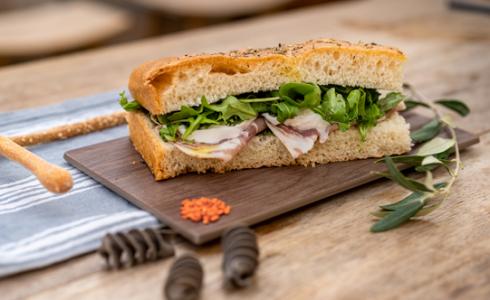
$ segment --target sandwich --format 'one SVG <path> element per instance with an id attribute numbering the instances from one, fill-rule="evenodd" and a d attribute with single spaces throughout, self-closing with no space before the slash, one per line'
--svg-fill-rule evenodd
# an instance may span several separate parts
<path id="1" fill-rule="evenodd" d="M 241 50 L 222 53 L 166 58 L 145 63 L 134 70 L 129 78 L 129 90 L 135 101 L 129 101 L 125 94 L 121 93 L 120 104 L 125 110 L 131 141 L 151 170 L 156 180 L 168 179 L 188 172 L 223 172 L 241 169 L 298 165 L 307 166 L 405 153 L 410 150 L 411 144 L 408 124 L 398 112 L 404 108 L 402 89 L 402 68 L 406 57 L 400 50 L 375 44 L 352 43 L 330 39 L 318 39 L 297 44 L 283 45 L 271 48 Z"/>

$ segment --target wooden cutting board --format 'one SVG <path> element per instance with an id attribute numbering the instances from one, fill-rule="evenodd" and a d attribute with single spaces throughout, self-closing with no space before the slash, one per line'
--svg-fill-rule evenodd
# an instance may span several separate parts
<path id="1" fill-rule="evenodd" d="M 312 167 L 292 167 L 266 168 L 236 171 L 223 174 L 190 174 L 156 183 L 151 173 L 140 156 L 134 149 L 129 139 L 125 137 L 65 152 L 65 160 L 116 193 L 143 209 L 151 213 L 174 230 L 196 244 L 201 244 L 220 236 L 223 230 L 236 223 L 252 225 L 300 207 L 380 178 L 372 171 L 385 171 L 384 164 L 375 164 L 373 159 L 334 163 Z M 182 219 L 179 214 L 181 199 L 200 196 L 219 197 L 232 206 L 232 212 L 217 222 L 206 225 Z M 457 134 L 462 149 L 479 142 L 478 137 L 468 132 L 458 129 Z M 429 120 L 419 115 L 410 113 L 405 115 L 412 128 L 416 129 Z"/>

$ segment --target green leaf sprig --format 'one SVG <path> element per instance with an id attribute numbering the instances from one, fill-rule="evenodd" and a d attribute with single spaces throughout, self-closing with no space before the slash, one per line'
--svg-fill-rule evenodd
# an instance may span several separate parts
<path id="1" fill-rule="evenodd" d="M 129 101 L 125 93 L 125 91 L 123 91 L 119 93 L 119 103 L 122 108 L 127 111 L 134 111 L 141 110 L 142 108 L 142 107 L 138 102 L 134 101 L 129 102 Z"/>
<path id="2" fill-rule="evenodd" d="M 386 164 L 388 172 L 378 174 L 394 181 L 404 188 L 413 192 L 401 200 L 394 203 L 380 206 L 379 210 L 371 214 L 380 219 L 371 228 L 371 232 L 382 232 L 398 227 L 412 218 L 426 215 L 433 211 L 448 197 L 450 190 L 458 176 L 461 164 L 460 154 L 454 127 L 448 116 L 442 115 L 436 105 L 443 106 L 463 116 L 468 115 L 470 111 L 467 105 L 459 100 L 452 99 L 446 100 L 427 101 L 409 85 L 405 83 L 404 87 L 411 92 L 412 96 L 416 96 L 417 100 L 406 100 L 407 110 L 418 106 L 430 109 L 434 113 L 434 118 L 420 129 L 411 134 L 412 140 L 416 143 L 424 143 L 415 154 L 387 157 L 381 160 Z M 415 168 L 416 172 L 422 172 L 426 174 L 424 182 L 406 177 L 397 167 L 398 162 Z M 447 181 L 434 183 L 432 171 L 439 167 L 446 168 L 448 175 Z M 450 138 L 443 138 L 437 136 L 443 128 L 448 130 Z M 454 153 L 454 159 L 449 159 L 449 156 Z"/>

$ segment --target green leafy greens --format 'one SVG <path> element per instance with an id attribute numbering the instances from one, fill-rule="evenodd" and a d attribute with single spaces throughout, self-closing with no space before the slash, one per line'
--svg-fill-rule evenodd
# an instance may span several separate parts
<path id="1" fill-rule="evenodd" d="M 283 84 L 277 91 L 250 93 L 227 97 L 216 103 L 210 105 L 203 95 L 200 105 L 195 107 L 182 106 L 180 111 L 156 116 L 151 116 L 151 120 L 160 126 L 160 135 L 164 141 L 174 141 L 178 139 L 187 139 L 194 130 L 205 128 L 211 125 L 232 125 L 247 120 L 255 118 L 262 113 L 268 113 L 275 116 L 279 122 L 295 117 L 301 109 L 309 109 L 322 116 L 323 119 L 332 124 L 337 124 L 341 130 L 347 130 L 353 125 L 357 125 L 362 140 L 365 140 L 368 130 L 376 125 L 377 121 L 387 112 L 393 109 L 405 98 L 401 93 L 393 92 L 383 97 L 376 90 L 358 87 L 346 87 L 334 85 L 324 85 L 320 86 L 315 84 L 291 82 Z M 120 101 L 122 108 L 131 111 L 144 109 L 136 102 L 129 102 L 123 92 Z M 181 133 L 180 126 L 184 124 L 185 132 Z"/>
<path id="2" fill-rule="evenodd" d="M 142 108 L 142 107 L 139 103 L 135 101 L 129 102 L 125 93 L 125 91 L 123 91 L 119 93 L 119 103 L 122 108 L 127 111 L 134 111 L 141 110 Z"/>

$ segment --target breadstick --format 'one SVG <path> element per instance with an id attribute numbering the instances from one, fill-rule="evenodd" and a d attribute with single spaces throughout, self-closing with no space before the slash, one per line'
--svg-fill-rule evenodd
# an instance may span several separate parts
<path id="1" fill-rule="evenodd" d="M 58 166 L 52 164 L 44 160 L 38 156 L 22 147 L 6 137 L 0 136 L 0 153 L 10 159 L 18 162 L 31 171 L 38 179 L 45 188 L 50 191 L 56 193 L 63 193 L 69 191 L 73 185 L 73 181 L 70 173 L 66 170 Z"/>
<path id="2" fill-rule="evenodd" d="M 48 143 L 53 141 L 65 139 L 80 135 L 102 130 L 120 125 L 125 123 L 125 111 L 117 112 L 110 114 L 96 117 L 80 122 L 58 126 L 46 130 L 23 135 L 10 137 L 11 140 L 22 146 L 29 146 L 44 143 Z"/>

